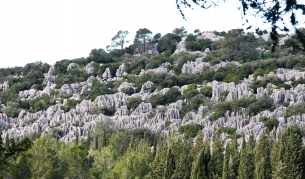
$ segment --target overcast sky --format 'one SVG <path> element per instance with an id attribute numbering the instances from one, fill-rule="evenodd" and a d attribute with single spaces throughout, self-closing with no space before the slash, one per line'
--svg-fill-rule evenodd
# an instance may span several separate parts
<path id="1" fill-rule="evenodd" d="M 4 0 L 0 2 L 0 16 L 1 20 L 0 37 L 0 68 L 18 66 L 23 66 L 28 63 L 40 61 L 53 64 L 57 61 L 64 59 L 72 59 L 82 57 L 87 57 L 92 49 L 97 48 L 101 48 L 106 49 L 106 46 L 111 44 L 111 38 L 120 30 L 127 30 L 131 33 L 128 37 L 132 42 L 137 30 L 141 28 L 147 28 L 153 32 L 153 34 L 160 33 L 163 35 L 170 32 L 176 27 L 184 26 L 189 33 L 196 29 L 203 31 L 209 31 L 213 30 L 222 31 L 226 31 L 236 28 L 247 28 L 242 26 L 241 11 L 237 10 L 238 1 L 234 0 L 230 0 L 216 9 L 205 10 L 197 8 L 195 10 L 187 9 L 183 10 L 188 21 L 184 21 L 176 7 L 175 0 L 25 0 Z"/>

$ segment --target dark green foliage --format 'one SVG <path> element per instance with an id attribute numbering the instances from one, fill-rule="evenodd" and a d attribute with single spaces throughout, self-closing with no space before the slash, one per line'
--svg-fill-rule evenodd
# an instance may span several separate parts
<path id="1" fill-rule="evenodd" d="M 81 102 L 80 100 L 68 99 L 66 104 L 62 106 L 61 105 L 61 109 L 65 111 L 66 112 L 70 111 L 70 110 L 75 108 L 77 104 Z"/>
<path id="2" fill-rule="evenodd" d="M 278 126 L 279 122 L 276 118 L 274 118 L 270 119 L 266 117 L 262 117 L 261 116 L 260 121 L 264 123 L 264 126 L 268 128 L 268 129 L 270 132 L 273 128 Z"/>
<path id="3" fill-rule="evenodd" d="M 130 98 L 126 104 L 127 108 L 130 110 L 131 109 L 135 110 L 142 101 L 143 100 L 139 97 L 135 98 Z"/>
<path id="4" fill-rule="evenodd" d="M 88 98 L 92 100 L 92 101 L 95 100 L 96 97 L 101 95 L 112 94 L 116 92 L 114 89 L 110 89 L 110 87 L 113 87 L 113 84 L 109 82 L 107 84 L 101 83 L 100 83 L 96 80 L 95 79 L 92 83 L 91 89 L 89 94 L 88 97 Z"/>
<path id="5" fill-rule="evenodd" d="M 169 89 L 163 96 L 164 102 L 167 104 L 174 102 L 176 102 L 179 98 L 180 100 L 181 93 L 178 89 L 173 87 L 174 88 Z"/>
<path id="6" fill-rule="evenodd" d="M 289 128 L 285 130 L 285 131 L 281 136 L 280 141 L 279 156 L 279 160 L 287 166 L 287 168 L 285 168 L 285 174 L 287 178 L 302 178 L 304 162 L 303 160 L 304 156 L 302 152 L 299 151 L 302 151 L 302 139 L 300 134 L 296 133 Z"/>
<path id="7" fill-rule="evenodd" d="M 214 113 L 212 115 L 212 120 L 215 121 L 219 118 L 224 116 L 224 115 L 227 110 L 231 110 L 231 107 L 230 102 L 224 101 L 226 102 L 217 103 L 217 104 L 213 106 L 213 109 Z"/>
<path id="8" fill-rule="evenodd" d="M 269 97 L 262 97 L 255 100 L 257 101 L 249 105 L 249 114 L 251 115 L 255 115 L 264 110 L 271 109 L 273 105 L 273 99 L 272 99 Z"/>
<path id="9" fill-rule="evenodd" d="M 113 62 L 113 59 L 111 57 L 105 50 L 101 49 L 92 49 L 90 53 L 88 59 L 87 57 L 88 62 L 92 62 L 93 60 L 93 62 L 102 63 L 108 63 Z"/>
<path id="10" fill-rule="evenodd" d="M 158 52 L 161 53 L 165 52 L 165 51 L 169 50 L 173 53 L 176 49 L 176 43 L 180 41 L 181 41 L 181 37 L 178 35 L 169 33 L 165 35 L 159 40 L 158 45 Z"/>
<path id="11" fill-rule="evenodd" d="M 255 153 L 255 161 L 254 159 L 255 167 L 255 178 L 266 179 L 271 179 L 271 165 L 270 161 L 271 147 L 270 138 L 266 131 L 264 132 L 263 132 L 256 146 Z"/>
<path id="12" fill-rule="evenodd" d="M 305 102 L 304 102 L 291 106 L 289 106 L 286 111 L 285 116 L 287 118 L 291 116 L 296 115 L 303 114 L 305 110 Z"/>
<path id="13" fill-rule="evenodd" d="M 211 178 L 211 165 L 213 165 L 211 162 L 211 156 L 209 147 L 205 147 L 203 148 L 202 148 L 196 160 L 194 161 L 191 174 L 191 179 L 206 179 Z"/>
<path id="14" fill-rule="evenodd" d="M 163 99 L 163 95 L 159 94 L 155 94 L 157 95 L 152 95 L 150 98 L 150 102 L 152 106 L 152 107 L 156 107 L 158 105 L 164 105 L 165 103 Z"/>
<path id="15" fill-rule="evenodd" d="M 180 133 L 185 134 L 187 140 L 189 138 L 193 138 L 197 135 L 198 131 L 202 130 L 203 126 L 198 124 L 186 124 L 188 125 L 181 126 L 178 130 Z"/>
<path id="16" fill-rule="evenodd" d="M 224 149 L 223 142 L 220 138 L 220 136 L 221 135 L 217 134 L 214 136 L 213 143 L 213 147 L 211 161 L 211 170 L 212 178 L 219 178 L 222 176 L 223 166 L 224 154 Z"/>
<path id="17" fill-rule="evenodd" d="M 301 78 L 299 79 L 294 81 L 293 80 L 291 84 L 294 88 L 295 87 L 299 84 L 305 84 L 305 79 Z"/>
<path id="18" fill-rule="evenodd" d="M 207 48 L 211 49 L 210 44 L 211 46 L 212 42 L 210 39 L 204 39 L 196 40 L 196 38 L 193 34 L 189 34 L 187 37 L 186 49 L 190 50 L 191 51 L 203 51 Z"/>
<path id="19" fill-rule="evenodd" d="M 258 46 L 257 39 L 254 35 L 249 33 L 247 34 L 246 35 L 243 29 L 232 29 L 231 31 L 230 29 L 226 35 L 226 37 L 221 43 L 221 45 L 223 49 L 225 58 L 226 59 L 230 61 L 241 61 L 245 62 L 248 61 L 252 61 L 258 59 L 258 52 L 256 49 Z"/>
<path id="20" fill-rule="evenodd" d="M 236 128 L 228 127 L 220 127 L 217 132 L 221 133 L 219 134 L 223 133 L 227 133 L 227 134 L 232 136 L 232 135 L 236 133 Z"/>
<path id="21" fill-rule="evenodd" d="M 212 97 L 212 87 L 208 86 L 206 86 L 200 89 L 200 93 L 202 93 L 204 95 L 208 97 Z"/>
<path id="22" fill-rule="evenodd" d="M 170 179 L 174 173 L 174 172 L 176 168 L 175 159 L 173 154 L 171 148 L 169 148 L 167 153 L 166 160 L 166 166 L 165 170 L 164 179 Z"/>

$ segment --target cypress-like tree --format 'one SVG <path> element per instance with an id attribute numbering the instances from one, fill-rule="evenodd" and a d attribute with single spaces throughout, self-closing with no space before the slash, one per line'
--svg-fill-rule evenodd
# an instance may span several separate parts
<path id="1" fill-rule="evenodd" d="M 302 178 L 303 170 L 303 161 L 302 144 L 302 140 L 300 134 L 293 132 L 290 128 L 285 130 L 285 131 L 282 135 L 280 141 L 280 145 L 279 160 L 287 166 L 285 173 L 287 176 L 287 178 L 300 179 Z"/>
<path id="2" fill-rule="evenodd" d="M 254 177 L 254 169 L 255 171 L 254 162 L 254 152 L 255 143 L 253 134 L 251 134 L 247 143 L 246 144 L 244 136 L 243 139 L 241 151 L 240 158 L 240 163 L 238 171 L 238 179 L 253 179 Z"/>
<path id="3" fill-rule="evenodd" d="M 230 153 L 230 149 L 229 144 L 227 144 L 224 157 L 224 162 L 223 166 L 222 179 L 231 179 L 232 173 L 230 163 L 231 163 L 230 160 L 231 156 Z"/>
<path id="4" fill-rule="evenodd" d="M 174 173 L 175 169 L 176 169 L 174 156 L 172 152 L 171 148 L 169 148 L 167 153 L 166 162 L 166 166 L 165 170 L 164 179 L 171 179 L 171 178 Z"/>
<path id="5" fill-rule="evenodd" d="M 270 140 L 269 136 L 266 131 L 264 131 L 259 140 L 256 147 L 255 156 L 255 173 L 254 178 L 256 179 L 260 179 L 262 178 L 267 179 L 271 179 L 271 173 L 270 154 Z"/>
<path id="6" fill-rule="evenodd" d="M 211 161 L 211 166 L 212 178 L 215 179 L 220 179 L 222 175 L 223 165 L 223 161 L 224 157 L 223 152 L 224 154 L 223 143 L 221 139 L 220 140 L 220 135 L 219 133 L 215 135 L 213 142 L 213 147 Z"/>
<path id="7" fill-rule="evenodd" d="M 207 179 L 211 178 L 211 173 L 210 167 L 211 163 L 211 157 L 210 150 L 209 146 L 204 147 L 206 148 L 202 148 L 196 160 L 193 165 L 191 173 L 191 179 Z"/>
<path id="8" fill-rule="evenodd" d="M 193 160 L 194 161 L 196 161 L 196 158 L 199 154 L 201 150 L 204 146 L 203 139 L 202 131 L 199 131 L 196 137 L 195 142 L 192 148 L 191 153 Z"/>
<path id="9" fill-rule="evenodd" d="M 232 176 L 233 178 L 237 178 L 238 174 L 238 170 L 240 161 L 240 156 L 238 150 L 237 133 L 235 133 L 232 143 L 230 146 L 230 149 L 231 161 L 232 159 L 230 167 L 232 171 Z"/>
<path id="10" fill-rule="evenodd" d="M 270 171 L 266 171 L 269 169 L 265 166 L 267 166 L 265 159 L 266 158 L 262 158 L 262 160 L 261 158 L 257 164 L 256 163 L 255 175 L 255 179 L 262 179 L 271 178 L 268 173 Z"/>
<path id="11" fill-rule="evenodd" d="M 238 170 L 238 179 L 246 179 L 247 176 L 246 171 L 247 160 L 246 145 L 244 132 L 242 136 L 242 141 L 240 153 L 240 162 Z"/>
<path id="12" fill-rule="evenodd" d="M 75 140 L 76 146 L 79 142 L 79 134 L 77 129 L 76 134 L 76 138 Z"/>
<path id="13" fill-rule="evenodd" d="M 176 167 L 174 175 L 173 174 L 172 179 L 189 179 L 191 175 L 192 163 L 193 162 L 192 157 L 193 156 L 189 155 L 191 147 L 191 146 L 190 142 L 183 142 L 185 143 L 180 143 L 179 148 L 178 155 L 175 154 L 176 162 Z"/>

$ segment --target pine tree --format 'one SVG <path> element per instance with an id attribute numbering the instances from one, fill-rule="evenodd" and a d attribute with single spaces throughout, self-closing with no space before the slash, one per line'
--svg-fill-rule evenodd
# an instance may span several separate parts
<path id="1" fill-rule="evenodd" d="M 261 136 L 257 144 L 255 154 L 255 179 L 260 179 L 262 178 L 267 179 L 271 179 L 271 173 L 270 154 L 270 140 L 269 136 L 265 130 Z"/>
<path id="2" fill-rule="evenodd" d="M 193 165 L 191 173 L 191 179 L 207 179 L 211 178 L 211 173 L 210 167 L 211 163 L 211 158 L 209 146 L 204 147 L 206 148 L 202 148 L 196 160 Z"/>
<path id="3" fill-rule="evenodd" d="M 174 173 L 175 169 L 176 169 L 174 156 L 172 152 L 171 148 L 169 148 L 167 153 L 166 162 L 166 166 L 165 170 L 164 179 L 171 179 L 171 178 Z"/>
<path id="4" fill-rule="evenodd" d="M 224 151 L 223 147 L 223 143 L 221 139 L 220 140 L 220 135 L 219 133 L 215 135 L 213 142 L 213 147 L 211 160 L 212 166 L 211 164 L 212 178 L 215 179 L 220 179 L 222 175 L 223 165 L 223 161 L 224 157 L 223 153 Z"/>
<path id="5" fill-rule="evenodd" d="M 191 146 L 190 142 L 187 142 L 187 141 L 183 143 L 180 143 L 178 150 L 178 155 L 175 154 L 176 162 L 176 167 L 174 175 L 173 174 L 172 179 L 189 179 L 191 175 L 192 163 L 193 162 L 192 157 L 193 156 L 189 155 L 191 147 Z"/>

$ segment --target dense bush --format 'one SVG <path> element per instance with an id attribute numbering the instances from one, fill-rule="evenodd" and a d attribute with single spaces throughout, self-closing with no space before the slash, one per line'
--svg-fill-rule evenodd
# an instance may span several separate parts
<path id="1" fill-rule="evenodd" d="M 169 89 L 163 96 L 164 102 L 167 104 L 175 102 L 181 98 L 181 93 L 178 89 L 173 87 L 174 88 Z"/>
<path id="2" fill-rule="evenodd" d="M 289 106 L 286 111 L 285 116 L 287 118 L 291 116 L 296 115 L 303 114 L 305 110 L 305 102 L 304 102 L 291 106 Z"/>
<path id="3" fill-rule="evenodd" d="M 95 115 L 93 114 L 97 115 L 101 114 L 101 113 L 105 115 L 110 116 L 114 115 L 115 111 L 115 110 L 114 106 L 106 107 L 108 106 L 99 106 L 95 105 L 89 110 L 91 111 L 89 111 L 91 115 Z"/>
<path id="4" fill-rule="evenodd" d="M 80 100 L 68 99 L 66 104 L 62 106 L 61 105 L 61 109 L 65 111 L 66 112 L 70 111 L 71 109 L 75 109 L 76 105 L 81 102 Z"/>
<path id="5" fill-rule="evenodd" d="M 150 98 L 150 102 L 152 106 L 152 107 L 156 107 L 158 105 L 165 105 L 165 103 L 163 99 L 163 95 L 159 94 L 154 94 L 156 95 L 152 95 Z"/>
<path id="6" fill-rule="evenodd" d="M 204 96 L 211 97 L 212 97 L 212 87 L 210 86 L 204 86 L 204 87 L 200 89 L 200 94 L 201 92 Z"/>
<path id="7" fill-rule="evenodd" d="M 257 114 L 262 111 L 270 109 L 273 107 L 273 99 L 270 99 L 272 98 L 265 96 L 267 97 L 262 97 L 257 99 L 256 102 L 253 103 L 249 105 L 249 114 L 253 116 Z"/>
<path id="8" fill-rule="evenodd" d="M 114 89 L 109 88 L 112 87 L 109 85 L 113 85 L 113 84 L 109 82 L 106 84 L 102 83 L 102 84 L 100 83 L 96 80 L 95 79 L 92 83 L 91 89 L 89 94 L 88 97 L 90 99 L 93 101 L 96 97 L 100 95 L 111 94 L 115 93 L 117 91 Z"/>
<path id="9" fill-rule="evenodd" d="M 185 134 L 186 139 L 192 138 L 196 137 L 196 136 L 198 132 L 198 131 L 202 130 L 203 126 L 198 124 L 186 124 L 188 125 L 181 126 L 178 130 L 179 133 Z"/>
<path id="10" fill-rule="evenodd" d="M 229 135 L 231 135 L 235 134 L 237 129 L 236 128 L 228 127 L 220 127 L 217 132 L 221 133 L 225 133 Z"/>
<path id="11" fill-rule="evenodd" d="M 127 107 L 130 111 L 130 109 L 135 110 L 142 101 L 143 100 L 139 97 L 133 98 L 135 97 L 131 98 L 130 98 L 126 104 Z"/>
<path id="12" fill-rule="evenodd" d="M 266 117 L 262 117 L 261 116 L 260 121 L 264 123 L 264 126 L 268 128 L 268 129 L 270 132 L 273 128 L 278 126 L 279 122 L 276 118 L 274 118 L 270 119 Z"/>
<path id="13" fill-rule="evenodd" d="M 180 41 L 181 41 L 181 37 L 178 35 L 169 33 L 165 35 L 159 40 L 158 44 L 158 48 L 157 46 L 159 53 L 163 53 L 165 51 L 169 50 L 173 53 L 176 49 L 176 43 Z"/>

